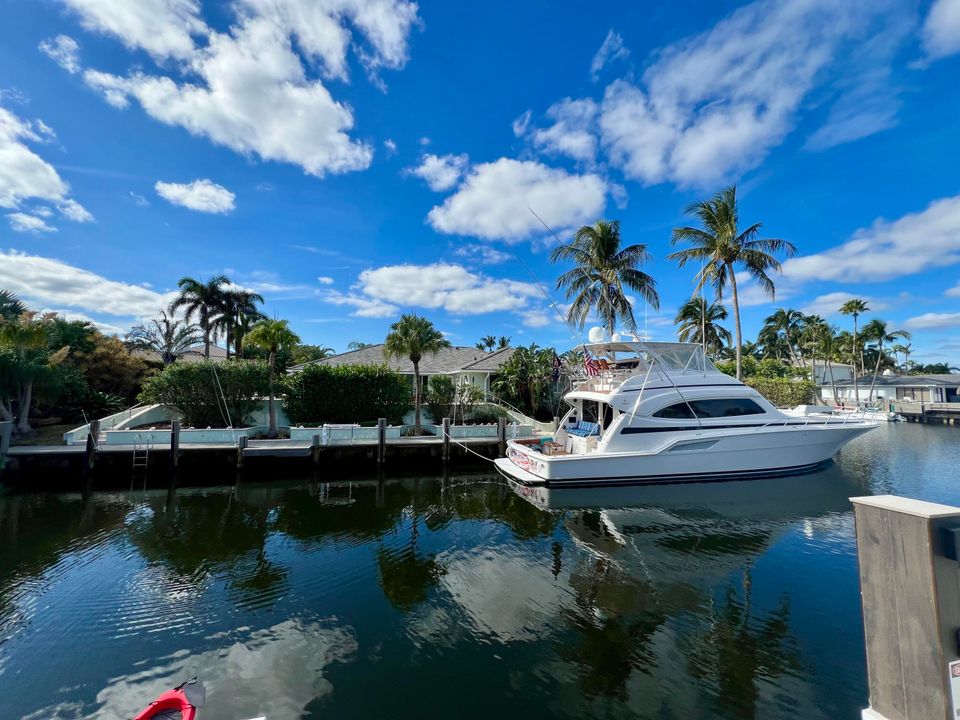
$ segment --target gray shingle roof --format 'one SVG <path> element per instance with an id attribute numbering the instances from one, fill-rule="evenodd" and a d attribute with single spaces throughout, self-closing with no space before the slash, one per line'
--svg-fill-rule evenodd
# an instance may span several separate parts
<path id="1" fill-rule="evenodd" d="M 876 386 L 913 387 L 929 387 L 933 386 L 952 387 L 960 387 L 960 374 L 931 374 L 927 375 L 905 376 L 887 376 L 877 375 Z M 872 380 L 872 374 L 860 377 L 858 383 L 862 385 L 869 385 Z M 853 386 L 853 379 L 837 380 L 834 384 L 838 386 Z"/>
<path id="2" fill-rule="evenodd" d="M 457 346 L 442 349 L 434 355 L 425 355 L 420 362 L 420 372 L 424 375 L 453 373 L 466 368 L 479 372 L 493 372 L 510 356 L 502 350 L 490 354 L 472 347 Z M 404 374 L 413 374 L 413 363 L 407 358 L 385 358 L 383 351 L 383 344 L 378 344 L 307 363 L 290 367 L 288 372 L 295 372 L 305 365 L 319 364 L 331 366 L 352 365 L 386 365 L 390 368 Z M 486 361 L 493 360 L 493 356 L 501 357 L 500 362 L 490 362 L 488 368 Z M 484 367 L 472 367 L 483 363 Z"/>
<path id="3" fill-rule="evenodd" d="M 491 353 L 482 353 L 484 356 L 472 364 L 466 365 L 462 368 L 464 371 L 483 372 L 495 372 L 499 370 L 502 365 L 510 359 L 515 351 L 515 348 L 508 347 L 497 350 Z"/>

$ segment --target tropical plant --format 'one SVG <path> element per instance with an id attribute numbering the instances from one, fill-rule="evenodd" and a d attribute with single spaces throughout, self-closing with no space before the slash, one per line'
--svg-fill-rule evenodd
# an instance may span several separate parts
<path id="1" fill-rule="evenodd" d="M 58 379 L 58 369 L 69 354 L 70 348 L 66 346 L 51 352 L 48 331 L 56 314 L 50 313 L 41 315 L 32 311 L 26 311 L 15 320 L 0 322 L 0 419 L 14 421 L 13 404 L 15 400 L 18 413 L 14 429 L 19 435 L 31 434 L 30 413 L 36 391 L 52 391 Z"/>
<path id="2" fill-rule="evenodd" d="M 893 347 L 893 352 L 897 354 L 902 354 L 904 357 L 903 364 L 898 366 L 899 372 L 906 374 L 908 370 L 909 357 L 912 347 L 910 343 L 898 344 Z"/>
<path id="3" fill-rule="evenodd" d="M 7 320 L 15 320 L 28 310 L 27 306 L 22 302 L 16 294 L 10 291 L 0 289 L 0 321 Z"/>
<path id="4" fill-rule="evenodd" d="M 508 336 L 500 336 L 497 340 L 496 350 L 509 348 L 510 346 L 511 338 Z"/>
<path id="5" fill-rule="evenodd" d="M 186 321 L 190 322 L 195 315 L 198 319 L 198 324 L 203 334 L 204 357 L 209 360 L 211 341 L 216 335 L 226 294 L 230 281 L 225 275 L 218 275 L 205 282 L 185 276 L 178 281 L 179 294 L 170 304 L 169 310 L 172 314 L 183 307 Z"/>
<path id="6" fill-rule="evenodd" d="M 350 365 L 332 366 L 312 363 L 284 378 L 285 409 L 292 422 L 308 424 L 370 422 L 382 417 L 391 422 L 400 422 L 410 406 L 411 395 L 409 379 L 383 365 Z"/>
<path id="7" fill-rule="evenodd" d="M 439 423 L 446 417 L 452 417 L 454 405 L 456 401 L 457 389 L 453 379 L 447 375 L 435 375 L 430 379 L 424 399 L 424 403 L 434 422 Z"/>
<path id="8" fill-rule="evenodd" d="M 292 349 L 291 359 L 293 363 L 300 364 L 323 359 L 337 354 L 333 348 L 317 345 L 301 344 Z"/>
<path id="9" fill-rule="evenodd" d="M 353 340 L 355 341 L 350 341 L 347 345 L 347 350 L 352 351 L 362 349 L 370 346 L 370 343 L 366 343 L 361 341 Z"/>
<path id="10" fill-rule="evenodd" d="M 230 288 L 223 290 L 219 302 L 219 310 L 220 314 L 216 321 L 217 330 L 224 330 L 226 350 L 226 358 L 230 357 L 231 346 L 235 341 L 235 328 L 242 318 L 250 318 L 256 322 L 264 318 L 256 307 L 264 302 L 264 298 L 256 292 L 240 288 Z M 249 322 L 243 331 L 244 335 L 249 329 Z"/>
<path id="11" fill-rule="evenodd" d="M 541 348 L 534 343 L 529 346 L 517 348 L 510 357 L 500 368 L 492 383 L 492 389 L 500 396 L 529 416 L 536 418 L 541 406 L 550 401 L 553 382 L 553 365 L 554 351 L 549 348 Z"/>
<path id="12" fill-rule="evenodd" d="M 674 324 L 678 326 L 677 331 L 678 339 L 682 342 L 690 342 L 703 345 L 707 353 L 716 356 L 722 348 L 730 344 L 731 340 L 731 333 L 719 324 L 729 316 L 725 307 L 720 302 L 707 303 L 703 297 L 693 297 L 681 306 L 674 320 Z"/>
<path id="13" fill-rule="evenodd" d="M 878 319 L 873 319 L 862 328 L 862 336 L 864 341 L 873 343 L 876 351 L 876 359 L 867 402 L 872 402 L 877 376 L 882 360 L 886 357 L 884 349 L 886 345 L 894 343 L 899 339 L 909 340 L 911 336 L 910 332 L 905 330 L 890 330 L 886 322 Z"/>
<path id="14" fill-rule="evenodd" d="M 403 314 L 399 320 L 391 325 L 390 330 L 385 340 L 383 350 L 385 357 L 408 358 L 414 366 L 414 405 L 415 415 L 414 434 L 421 435 L 421 384 L 419 364 L 424 355 L 434 355 L 442 349 L 451 345 L 427 318 L 413 314 Z"/>
<path id="15" fill-rule="evenodd" d="M 785 308 L 779 308 L 765 319 L 760 335 L 766 338 L 782 338 L 783 344 L 793 363 L 798 366 L 805 366 L 805 361 L 802 351 L 800 339 L 805 323 L 806 317 L 801 311 Z"/>
<path id="16" fill-rule="evenodd" d="M 681 268 L 688 263 L 701 263 L 702 267 L 697 275 L 696 291 L 709 283 L 715 290 L 719 300 L 730 283 L 735 325 L 737 377 L 742 377 L 742 352 L 743 344 L 736 273 L 738 267 L 742 267 L 771 299 L 775 297 L 775 284 L 769 275 L 770 271 L 781 271 L 781 264 L 774 254 L 782 253 L 789 257 L 796 252 L 795 246 L 786 240 L 758 237 L 762 224 L 757 222 L 740 232 L 736 187 L 731 186 L 718 193 L 711 199 L 690 204 L 685 210 L 685 214 L 697 216 L 703 228 L 681 227 L 673 229 L 671 242 L 675 245 L 681 242 L 689 242 L 692 246 L 673 253 L 667 257 L 678 262 Z"/>
<path id="17" fill-rule="evenodd" d="M 859 389 L 858 378 L 862 373 L 862 356 L 859 343 L 858 334 L 858 320 L 859 316 L 869 310 L 866 300 L 855 298 L 847 301 L 840 308 L 840 314 L 849 315 L 853 317 L 853 330 L 852 341 L 850 349 L 850 360 L 853 372 L 853 383 L 855 398 L 855 402 L 859 405 Z M 860 372 L 858 374 L 858 357 L 861 364 Z"/>
<path id="18" fill-rule="evenodd" d="M 169 365 L 190 348 L 200 342 L 203 336 L 198 326 L 174 318 L 163 309 L 160 317 L 134 326 L 124 338 L 130 348 L 156 352 L 165 366 Z"/>
<path id="19" fill-rule="evenodd" d="M 497 344 L 497 337 L 490 335 L 482 337 L 476 344 L 475 347 L 479 350 L 490 352 L 496 348 Z"/>
<path id="20" fill-rule="evenodd" d="M 954 373 L 960 372 L 960 368 L 951 366 L 946 362 L 928 364 L 918 363 L 912 363 L 910 369 L 909 375 L 955 374 Z"/>
<path id="21" fill-rule="evenodd" d="M 167 366 L 161 371 L 145 380 L 139 398 L 140 402 L 169 404 L 180 410 L 187 425 L 200 428 L 211 427 L 242 426 L 250 415 L 261 406 L 263 396 L 269 386 L 269 368 L 265 362 L 246 360 L 227 363 L 202 362 L 190 363 L 177 362 Z"/>
<path id="22" fill-rule="evenodd" d="M 300 339 L 289 327 L 288 321 L 276 319 L 274 320 L 264 320 L 254 327 L 247 337 L 246 342 L 269 353 L 268 361 L 269 373 L 269 426 L 268 435 L 271 439 L 278 435 L 276 409 L 274 391 L 277 352 L 282 348 L 288 348 L 294 344 L 299 343 Z"/>
<path id="23" fill-rule="evenodd" d="M 631 332 L 637 330 L 632 304 L 627 291 L 637 292 L 653 309 L 659 309 L 659 299 L 654 278 L 638 269 L 642 264 L 651 261 L 651 256 L 645 244 L 635 244 L 623 248 L 619 221 L 598 220 L 594 225 L 581 227 L 575 234 L 573 240 L 554 249 L 551 254 L 551 261 L 572 261 L 576 267 L 561 274 L 557 281 L 557 289 L 563 289 L 567 299 L 573 299 L 567 317 L 569 322 L 582 330 L 592 311 L 601 318 L 609 333 L 613 334 L 617 321 L 622 321 Z"/>
<path id="24" fill-rule="evenodd" d="M 240 358 L 246 357 L 243 341 L 257 323 L 267 318 L 263 314 L 258 311 L 249 313 L 239 313 L 233 327 L 235 355 Z"/>
<path id="25" fill-rule="evenodd" d="M 125 401 L 133 400 L 139 392 L 148 367 L 144 359 L 131 353 L 128 349 L 118 338 L 94 332 L 92 346 L 87 350 L 74 351 L 71 347 L 70 361 L 81 373 L 91 391 L 106 395 L 119 397 Z"/>

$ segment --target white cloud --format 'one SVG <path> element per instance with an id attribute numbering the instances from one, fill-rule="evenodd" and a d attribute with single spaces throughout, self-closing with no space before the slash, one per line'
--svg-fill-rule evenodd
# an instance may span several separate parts
<path id="1" fill-rule="evenodd" d="M 235 208 L 235 195 L 224 187 L 215 183 L 208 179 L 199 179 L 189 183 L 170 183 L 159 181 L 155 184 L 156 193 L 172 204 L 182 206 L 196 211 L 219 214 L 227 214 Z"/>
<path id="2" fill-rule="evenodd" d="M 802 307 L 802 312 L 807 314 L 820 315 L 825 317 L 839 315 L 841 306 L 848 301 L 854 299 L 862 299 L 866 301 L 871 312 L 878 312 L 886 309 L 890 306 L 883 301 L 857 294 L 841 291 L 837 291 L 819 295 Z"/>
<path id="3" fill-rule="evenodd" d="M 536 162 L 501 158 L 497 161 L 473 166 L 455 193 L 429 212 L 428 221 L 433 228 L 442 233 L 467 235 L 490 239 L 520 240 L 542 231 L 542 225 L 530 212 L 531 208 L 553 227 L 559 229 L 594 220 L 604 209 L 607 186 L 602 178 L 594 174 L 577 175 Z"/>
<path id="4" fill-rule="evenodd" d="M 490 265 L 501 264 L 513 258 L 511 254 L 486 245 L 468 243 L 457 247 L 454 252 L 455 255 L 480 262 L 486 265 Z"/>
<path id="5" fill-rule="evenodd" d="M 453 314 L 468 315 L 519 309 L 526 305 L 531 298 L 539 296 L 540 292 L 536 285 L 510 280 L 493 279 L 470 271 L 460 265 L 442 262 L 426 265 L 403 264 L 366 270 L 359 275 L 358 288 L 367 296 L 393 304 L 436 309 L 441 308 Z"/>
<path id="6" fill-rule="evenodd" d="M 578 161 L 592 164 L 595 159 L 597 150 L 596 121 L 598 110 L 597 104 L 591 99 L 574 100 L 570 98 L 566 98 L 547 109 L 546 116 L 554 121 L 550 127 L 536 129 L 531 134 L 532 143 L 540 150 L 550 154 L 566 155 Z"/>
<path id="7" fill-rule="evenodd" d="M 192 36 L 207 33 L 206 26 L 200 17 L 199 3 L 194 0 L 126 0 L 121 3 L 110 0 L 61 0 L 80 16 L 83 27 L 88 30 L 112 36 L 120 40 L 130 49 L 143 49 L 156 59 L 172 58 L 187 59 L 196 48 Z"/>
<path id="8" fill-rule="evenodd" d="M 879 37 L 870 57 L 889 57 L 910 23 L 907 13 L 913 11 L 891 0 L 876 2 L 817 0 L 789 0 L 777 3 L 762 0 L 738 9 L 708 31 L 661 49 L 639 84 L 619 79 L 607 87 L 601 107 L 600 124 L 602 144 L 609 154 L 611 163 L 630 177 L 649 184 L 671 181 L 683 186 L 714 186 L 756 166 L 793 129 L 797 112 L 830 65 L 843 63 L 850 76 L 863 72 L 856 48 L 875 34 Z M 835 145 L 846 136 L 861 136 L 865 129 L 856 134 L 841 109 L 834 123 L 846 123 L 817 141 L 823 143 L 829 134 Z M 873 130 L 889 126 L 890 118 L 881 114 L 873 119 Z M 878 18 L 889 20 L 895 31 L 878 32 Z"/>
<path id="9" fill-rule="evenodd" d="M 605 66 L 619 60 L 626 60 L 629 56 L 629 51 L 624 47 L 622 37 L 611 28 L 608 33 L 603 42 L 591 61 L 590 73 L 593 80 L 597 80 L 600 72 Z"/>
<path id="10" fill-rule="evenodd" d="M 53 211 L 49 207 L 43 206 L 32 208 L 30 212 L 34 215 L 44 218 L 48 218 L 53 215 Z"/>
<path id="11" fill-rule="evenodd" d="M 42 217 L 19 212 L 7 214 L 11 228 L 15 231 L 20 232 L 27 232 L 35 234 L 42 232 L 56 232 L 56 228 L 48 225 Z"/>
<path id="12" fill-rule="evenodd" d="M 511 124 L 512 130 L 515 136 L 520 137 L 525 134 L 530 124 L 532 115 L 531 110 L 526 110 L 523 114 L 516 118 Z"/>
<path id="13" fill-rule="evenodd" d="M 531 309 L 533 310 L 522 311 L 520 314 L 524 326 L 534 328 L 540 328 L 549 325 L 553 320 L 546 310 L 540 309 Z"/>
<path id="14" fill-rule="evenodd" d="M 917 330 L 953 328 L 960 327 L 960 312 L 956 313 L 939 313 L 931 312 L 910 318 L 904 323 L 907 328 Z"/>
<path id="15" fill-rule="evenodd" d="M 425 180 L 430 189 L 438 192 L 450 190 L 459 182 L 469 163 L 469 157 L 465 154 L 456 155 L 450 154 L 439 156 L 432 154 L 425 154 L 422 158 L 419 166 L 408 169 L 409 173 Z"/>
<path id="16" fill-rule="evenodd" d="M 67 199 L 58 205 L 58 210 L 68 219 L 80 223 L 92 222 L 94 218 L 92 214 L 76 201 L 72 199 Z"/>
<path id="17" fill-rule="evenodd" d="M 334 283 L 334 279 L 332 277 L 324 276 L 317 277 L 317 282 L 323 285 L 330 285 Z"/>
<path id="18" fill-rule="evenodd" d="M 102 314 L 133 317 L 152 316 L 169 303 L 175 293 L 161 294 L 140 286 L 115 281 L 54 259 L 31 255 L 13 250 L 0 250 L 0 286 L 16 293 L 33 306 L 64 307 Z"/>
<path id="19" fill-rule="evenodd" d="M 74 39 L 66 35 L 61 34 L 54 38 L 42 41 L 39 45 L 39 49 L 69 73 L 74 74 L 80 71 L 79 54 L 79 45 Z"/>
<path id="20" fill-rule="evenodd" d="M 130 190 L 129 195 L 135 204 L 141 207 L 146 207 L 150 206 L 150 202 L 143 196 Z"/>
<path id="21" fill-rule="evenodd" d="M 878 219 L 869 227 L 857 230 L 849 241 L 824 252 L 788 259 L 783 265 L 784 277 L 795 283 L 804 281 L 863 282 L 882 281 L 960 262 L 960 195 L 935 201 L 922 211 L 908 214 L 894 221 Z"/>
<path id="22" fill-rule="evenodd" d="M 398 307 L 382 301 L 365 297 L 351 293 L 347 294 L 333 290 L 329 290 L 322 293 L 319 297 L 325 302 L 339 306 L 350 306 L 357 309 L 351 314 L 357 317 L 374 318 L 394 317 L 399 311 Z"/>
<path id="23" fill-rule="evenodd" d="M 395 141 L 388 138 L 383 143 L 385 149 L 388 157 L 397 154 L 397 145 Z"/>
<path id="24" fill-rule="evenodd" d="M 960 0 L 935 0 L 924 22 L 922 33 L 923 46 L 928 58 L 937 59 L 960 52 Z"/>
<path id="25" fill-rule="evenodd" d="M 381 67 L 400 68 L 408 58 L 407 37 L 416 20 L 417 5 L 403 0 L 340 0 L 322 5 L 301 0 L 240 0 L 233 6 L 238 18 L 225 33 L 210 29 L 200 18 L 198 5 L 192 0 L 129 0 L 123 4 L 104 0 L 67 0 L 82 16 L 87 25 L 120 38 L 130 47 L 144 48 L 158 60 L 169 56 L 181 60 L 177 65 L 159 65 L 159 75 L 136 69 L 126 76 L 88 69 L 83 79 L 113 105 L 122 109 L 135 99 L 151 117 L 247 155 L 300 165 L 307 173 L 317 176 L 366 169 L 374 152 L 368 143 L 354 140 L 348 134 L 354 123 L 352 108 L 334 99 L 324 83 L 309 76 L 308 70 L 318 66 L 325 78 L 347 79 L 346 51 L 351 47 L 371 74 Z"/>
<path id="26" fill-rule="evenodd" d="M 945 291 L 945 295 L 949 297 L 960 297 L 960 283 L 951 288 Z"/>

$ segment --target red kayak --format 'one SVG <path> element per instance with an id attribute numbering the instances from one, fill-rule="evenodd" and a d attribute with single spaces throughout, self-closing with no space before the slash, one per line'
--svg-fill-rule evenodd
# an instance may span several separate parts
<path id="1" fill-rule="evenodd" d="M 202 705 L 205 698 L 205 690 L 202 684 L 195 677 L 168 691 L 163 693 L 136 716 L 133 720 L 196 720 L 197 709 Z"/>

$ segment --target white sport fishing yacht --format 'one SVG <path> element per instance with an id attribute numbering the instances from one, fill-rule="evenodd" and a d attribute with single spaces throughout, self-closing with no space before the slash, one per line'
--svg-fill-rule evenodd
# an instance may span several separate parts
<path id="1" fill-rule="evenodd" d="M 700 345 L 638 341 L 616 341 L 585 344 L 585 374 L 573 380 L 573 389 L 563 397 L 570 407 L 553 438 L 510 440 L 506 458 L 496 460 L 497 467 L 508 476 L 528 485 L 581 486 L 606 484 L 705 481 L 794 474 L 809 471 L 829 461 L 844 444 L 878 426 L 863 415 L 838 418 L 801 408 L 789 412 L 778 409 L 755 390 L 716 369 L 706 357 Z"/>

